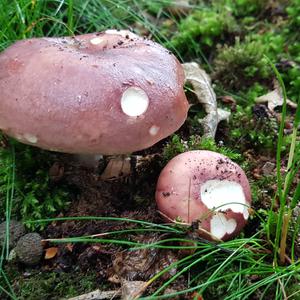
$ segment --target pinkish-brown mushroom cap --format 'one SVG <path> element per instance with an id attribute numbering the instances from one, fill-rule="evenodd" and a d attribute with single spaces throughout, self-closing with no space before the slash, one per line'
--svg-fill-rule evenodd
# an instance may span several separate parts
<path id="1" fill-rule="evenodd" d="M 251 193 L 248 180 L 243 170 L 235 163 L 228 158 L 218 153 L 207 151 L 191 151 L 179 155 L 172 159 L 165 167 L 162 171 L 158 180 L 156 192 L 156 199 L 159 210 L 170 220 L 174 220 L 178 219 L 189 224 L 194 221 L 199 221 L 202 229 L 212 234 L 210 235 L 202 234 L 203 237 L 213 239 L 215 238 L 225 240 L 231 238 L 238 234 L 244 226 L 249 216 L 248 209 L 251 203 Z"/>
<path id="2" fill-rule="evenodd" d="M 106 32 L 89 34 L 74 37 L 56 38 L 39 38 L 19 41 L 0 54 L 0 130 L 22 142 L 50 150 L 72 153 L 80 153 L 123 154 L 147 148 L 174 132 L 182 125 L 187 116 L 188 104 L 183 90 L 184 78 L 183 70 L 178 60 L 167 50 L 158 44 L 140 37 L 128 31 L 107 30 Z"/>

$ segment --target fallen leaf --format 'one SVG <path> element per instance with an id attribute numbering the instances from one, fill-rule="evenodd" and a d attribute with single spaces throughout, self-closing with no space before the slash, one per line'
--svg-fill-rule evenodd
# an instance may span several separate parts
<path id="1" fill-rule="evenodd" d="M 268 109 L 272 112 L 274 112 L 274 109 L 278 106 L 282 106 L 283 104 L 283 96 L 281 90 L 281 89 L 278 83 L 275 83 L 274 86 L 274 90 L 269 92 L 266 94 L 257 98 L 256 98 L 255 102 L 258 103 L 267 103 Z M 297 104 L 288 99 L 287 100 L 287 105 L 288 105 L 293 108 L 297 108 Z"/>
<path id="2" fill-rule="evenodd" d="M 195 62 L 191 62 L 182 64 L 186 78 L 186 82 L 191 84 L 193 88 L 193 91 L 197 97 L 198 101 L 202 104 L 206 113 L 206 117 L 198 121 L 202 125 L 204 133 L 203 135 L 207 137 L 215 137 L 216 132 L 217 128 L 219 122 L 223 120 L 229 120 L 230 112 L 219 109 L 217 107 L 216 95 L 211 85 L 211 80 L 207 73 Z"/>
<path id="3" fill-rule="evenodd" d="M 122 280 L 121 285 L 122 300 L 132 300 L 140 298 L 140 297 L 148 286 L 147 282 L 141 281 L 132 281 Z"/>
<path id="4" fill-rule="evenodd" d="M 45 259 L 51 259 L 55 257 L 57 255 L 58 249 L 57 247 L 49 247 L 51 248 L 47 248 L 45 251 Z"/>
<path id="5" fill-rule="evenodd" d="M 118 298 L 119 300 L 120 293 L 121 295 L 120 290 L 110 291 L 102 291 L 98 289 L 99 290 L 97 290 L 84 294 L 74 297 L 66 299 L 69 300 L 97 300 L 110 299 L 114 299 Z"/>
<path id="6" fill-rule="evenodd" d="M 153 247 L 145 248 L 137 249 L 133 251 L 128 250 L 124 251 L 116 252 L 114 256 L 113 263 L 113 267 L 115 274 L 117 274 L 119 278 L 130 281 L 147 281 L 155 275 L 164 269 L 168 267 L 178 260 L 175 254 L 168 250 L 165 250 Z M 149 244 L 159 241 L 162 237 L 155 234 L 149 237 L 141 236 L 137 239 L 140 243 Z M 167 271 L 161 278 L 165 280 L 176 274 L 176 266 L 175 266 Z"/>

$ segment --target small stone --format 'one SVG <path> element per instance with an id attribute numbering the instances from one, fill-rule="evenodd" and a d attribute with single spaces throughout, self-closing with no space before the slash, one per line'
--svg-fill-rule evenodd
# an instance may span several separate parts
<path id="1" fill-rule="evenodd" d="M 272 174 L 275 168 L 275 164 L 271 162 L 266 162 L 262 168 L 262 171 L 263 175 L 267 176 Z"/>
<path id="2" fill-rule="evenodd" d="M 27 265 L 34 265 L 38 264 L 41 258 L 43 253 L 42 240 L 41 236 L 37 233 L 29 233 L 21 237 L 17 243 L 16 249 L 18 260 L 22 263 L 26 264 Z"/>
<path id="3" fill-rule="evenodd" d="M 10 220 L 9 225 L 9 246 L 11 247 L 15 247 L 17 242 L 19 238 L 25 234 L 25 229 L 24 225 L 20 222 L 15 220 Z M 0 224 L 0 243 L 1 247 L 3 245 L 6 233 L 6 221 L 5 221 Z"/>

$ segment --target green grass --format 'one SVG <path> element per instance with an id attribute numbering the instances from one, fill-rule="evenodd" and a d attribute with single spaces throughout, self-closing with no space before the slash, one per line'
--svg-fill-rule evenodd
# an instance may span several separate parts
<path id="1" fill-rule="evenodd" d="M 48 240 L 54 245 L 61 243 L 96 243 L 115 244 L 131 251 L 146 248 L 192 250 L 190 254 L 182 258 L 149 279 L 147 285 L 155 286 L 154 292 L 140 299 L 172 299 L 183 294 L 196 292 L 205 299 L 277 299 L 300 299 L 300 263 L 295 253 L 295 246 L 300 224 L 300 215 L 295 222 L 291 214 L 300 201 L 300 184 L 296 180 L 300 167 L 300 146 L 299 142 L 300 104 L 296 112 L 290 139 L 284 138 L 284 123 L 287 114 L 286 101 L 287 97 L 299 103 L 300 62 L 299 29 L 299 0 L 292 0 L 287 6 L 282 22 L 277 24 L 268 18 L 259 19 L 265 8 L 263 1 L 247 0 L 232 1 L 226 0 L 217 0 L 211 5 L 201 1 L 190 11 L 179 16 L 166 9 L 170 1 L 101 0 L 0 0 L 0 51 L 19 39 L 46 36 L 63 36 L 104 30 L 108 28 L 131 28 L 137 33 L 145 33 L 174 52 L 181 61 L 197 60 L 213 75 L 217 66 L 223 69 L 216 90 L 219 95 L 229 95 L 238 102 L 238 111 L 232 115 L 236 123 L 230 124 L 232 132 L 238 136 L 225 147 L 218 147 L 209 141 L 202 141 L 199 145 L 197 138 L 190 137 L 189 148 L 202 147 L 231 155 L 241 163 L 246 164 L 240 145 L 247 138 L 263 151 L 277 140 L 276 161 L 277 172 L 276 176 L 277 190 L 269 207 L 254 215 L 250 221 L 258 220 L 259 226 L 252 236 L 241 234 L 237 239 L 219 244 L 191 238 L 190 229 L 183 226 L 156 224 L 144 221 L 104 217 L 81 217 L 68 219 L 81 222 L 95 220 L 109 222 L 122 222 L 135 224 L 133 229 L 108 232 L 99 237 L 87 236 Z M 42 164 L 31 175 L 26 174 L 26 166 L 30 165 L 32 170 L 32 162 L 38 150 L 32 150 L 27 146 L 10 143 L 10 149 L 0 149 L 0 195 L 1 219 L 6 219 L 8 230 L 10 217 L 21 217 L 17 211 L 22 211 L 27 225 L 31 228 L 40 228 L 53 221 L 61 222 L 68 218 L 49 218 L 49 210 L 59 211 L 62 207 L 60 200 L 67 195 L 56 190 L 54 194 L 49 193 L 46 173 L 50 165 Z M 268 83 L 263 81 L 270 65 L 279 81 L 285 99 L 278 136 L 274 137 L 259 128 L 252 128 L 252 134 L 237 121 L 243 116 L 251 121 L 251 110 L 255 98 L 269 89 Z M 6 269 L 9 252 L 9 234 L 6 234 L 0 260 L 0 295 L 9 299 L 29 298 L 35 291 L 42 299 L 44 290 L 33 288 L 39 285 L 37 276 L 34 281 L 23 282 L 24 291 L 15 290 L 14 281 L 16 277 Z M 130 236 L 151 233 L 169 234 L 167 238 L 148 244 L 135 242 Z M 185 150 L 178 136 L 170 140 L 164 154 L 169 158 Z M 163 293 L 181 276 L 189 278 L 187 288 L 173 293 Z M 234 64 L 239 73 L 233 86 L 226 69 Z M 283 59 L 296 63 L 287 70 L 273 67 Z M 162 276 L 176 266 L 177 274 L 164 281 Z M 54 275 L 46 274 L 44 278 L 50 285 L 58 281 Z M 290 262 L 283 264 L 285 248 L 290 248 Z M 264 65 L 264 54 L 268 56 L 273 63 Z M 52 297 L 51 289 L 47 286 L 47 297 Z M 283 175 L 281 167 L 286 162 L 286 171 Z M 40 157 L 48 158 L 47 153 L 39 153 Z M 239 81 L 242 77 L 250 80 L 244 83 Z M 72 286 L 65 273 L 67 285 Z M 69 293 L 84 292 L 74 289 Z M 86 289 L 94 287 L 87 282 Z M 258 82 L 255 74 L 261 74 Z M 54 205 L 49 199 L 57 199 Z M 243 67 L 246 61 L 246 73 Z"/>

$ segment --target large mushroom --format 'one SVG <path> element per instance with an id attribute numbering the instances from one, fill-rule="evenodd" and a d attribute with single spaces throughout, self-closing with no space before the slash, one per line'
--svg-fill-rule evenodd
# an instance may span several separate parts
<path id="1" fill-rule="evenodd" d="M 159 210 L 166 219 L 170 221 L 179 221 L 185 223 L 199 222 L 199 232 L 200 236 L 212 240 L 227 240 L 237 235 L 243 228 L 249 216 L 248 210 L 251 203 L 251 193 L 248 180 L 243 170 L 235 163 L 228 158 L 218 153 L 214 152 L 201 150 L 182 153 L 171 160 L 162 171 L 158 180 L 156 192 L 156 199 Z"/>
<path id="2" fill-rule="evenodd" d="M 183 90 L 184 78 L 183 69 L 178 60 L 167 50 L 155 42 L 142 38 L 126 30 L 108 30 L 104 32 L 59 38 L 40 38 L 18 41 L 0 54 L 0 130 L 24 143 L 45 149 L 69 153 L 102 154 L 123 154 L 147 148 L 176 131 L 185 121 L 189 106 Z"/>

